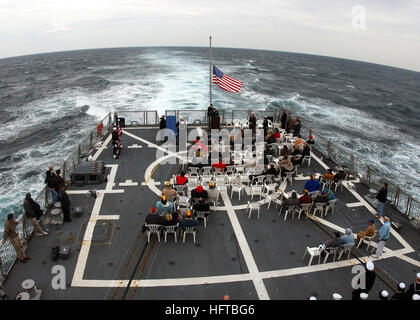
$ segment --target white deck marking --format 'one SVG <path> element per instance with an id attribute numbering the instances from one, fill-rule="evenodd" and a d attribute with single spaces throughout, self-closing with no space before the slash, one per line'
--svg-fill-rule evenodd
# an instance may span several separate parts
<path id="1" fill-rule="evenodd" d="M 161 182 L 157 181 L 154 181 L 154 179 L 150 178 L 148 182 L 146 184 L 145 180 L 144 182 L 142 182 L 143 187 L 145 185 L 150 185 L 148 184 L 155 185 L 161 185 Z"/>
<path id="2" fill-rule="evenodd" d="M 366 208 L 374 215 L 378 214 L 377 213 L 375 209 L 361 196 L 354 190 L 350 188 L 349 187 L 346 181 L 345 182 L 344 180 L 343 185 L 359 202 L 363 203 Z M 414 251 L 414 250 L 397 232 L 392 228 L 390 228 L 390 233 L 407 249 Z M 322 166 L 328 170 L 328 166 L 324 163 L 317 157 L 314 155 L 311 156 Z M 382 219 L 381 222 L 383 223 Z"/>
<path id="3" fill-rule="evenodd" d="M 346 206 L 350 208 L 358 207 L 360 206 L 364 206 L 364 203 L 360 202 L 355 202 L 353 203 L 347 203 Z"/>
<path id="4" fill-rule="evenodd" d="M 300 181 L 307 180 L 308 180 L 312 177 L 308 176 L 299 175 L 295 177 L 294 176 L 294 180 Z M 317 173 L 314 174 L 317 176 L 319 176 L 323 174 Z"/>
<path id="5" fill-rule="evenodd" d="M 107 146 L 108 144 L 111 140 L 112 139 L 112 135 L 110 134 L 102 145 L 97 151 L 93 157 L 92 156 L 92 160 L 97 160 L 97 159 L 102 152 Z"/>
<path id="6" fill-rule="evenodd" d="M 264 300 L 268 300 L 270 299 L 262 278 L 261 277 L 257 266 L 244 234 L 230 200 L 226 192 L 221 192 L 221 195 L 227 209 L 228 215 L 234 231 L 248 269 L 252 277 L 252 280 L 256 289 L 259 299 Z"/>
<path id="7" fill-rule="evenodd" d="M 77 195 L 85 195 L 90 194 L 90 190 L 69 190 L 65 192 L 68 194 Z M 124 190 L 122 189 L 116 189 L 112 190 L 101 190 L 102 192 L 106 194 L 111 193 L 124 193 Z"/>
<path id="8" fill-rule="evenodd" d="M 133 144 L 133 145 L 126 147 L 129 149 L 138 149 L 143 147 L 136 144 Z"/>
<path id="9" fill-rule="evenodd" d="M 138 184 L 138 182 L 134 182 L 130 179 L 128 180 L 127 180 L 124 182 L 119 183 L 119 186 L 137 186 Z"/>
<path id="10" fill-rule="evenodd" d="M 131 287 L 158 287 L 175 286 L 200 285 L 246 281 L 253 281 L 260 299 L 269 299 L 263 280 L 300 274 L 309 273 L 351 266 L 360 263 L 357 259 L 345 260 L 323 264 L 271 271 L 259 272 L 256 264 L 234 210 L 246 209 L 247 205 L 232 206 L 229 198 L 226 192 L 221 192 L 222 197 L 226 205 L 222 207 L 216 207 L 216 210 L 227 211 L 249 271 L 250 273 L 218 276 L 183 278 L 163 279 L 132 280 Z M 118 215 L 99 215 L 100 208 L 103 200 L 104 193 L 111 193 L 124 192 L 124 190 L 112 190 L 118 165 L 110 165 L 111 169 L 110 179 L 107 184 L 106 190 L 100 190 L 99 194 L 95 202 L 82 245 L 72 282 L 72 286 L 87 287 L 128 287 L 129 280 L 83 280 L 83 276 L 89 251 L 94 226 L 97 220 L 108 220 L 119 219 Z M 420 262 L 404 255 L 415 251 L 407 244 L 404 249 L 394 250 L 387 249 L 379 259 L 373 259 L 368 256 L 358 258 L 364 262 L 371 260 L 381 260 L 393 257 L 396 257 L 414 265 L 420 266 Z M 183 159 L 179 154 L 168 151 L 143 139 L 127 133 L 125 134 L 132 136 L 140 141 L 148 144 L 148 146 L 160 149 L 168 154 L 152 163 L 147 169 L 145 175 L 145 179 L 149 176 L 156 164 L 160 161 L 174 156 L 178 158 Z M 359 195 L 352 190 L 348 190 L 361 202 L 356 202 L 365 206 L 373 214 L 377 212 Z M 343 232 L 345 229 L 323 219 L 316 218 L 314 219 L 333 229 Z M 148 186 L 154 192 L 160 195 L 161 191 L 156 188 L 155 184 L 150 183 Z M 312 154 L 312 157 L 325 168 L 329 168 L 319 158 Z M 404 245 L 405 241 L 397 234 L 401 243 Z M 281 187 L 284 190 L 287 185 L 286 180 Z M 129 128 L 132 129 L 147 129 L 145 128 Z M 342 184 L 348 189 L 347 183 Z"/>
<path id="11" fill-rule="evenodd" d="M 420 267 L 420 261 L 414 259 L 406 256 L 404 255 L 397 255 L 399 256 L 395 256 L 400 259 L 401 259 L 418 267 Z"/>
<path id="12" fill-rule="evenodd" d="M 72 282 L 72 286 L 78 286 L 80 281 L 83 281 L 83 276 L 86 266 L 89 253 L 94 230 L 96 223 L 96 221 L 101 219 L 100 212 L 105 193 L 103 190 L 98 190 L 97 197 L 94 204 L 91 214 L 90 219 L 87 225 L 82 243 L 77 262 L 73 276 Z M 118 165 L 109 165 L 106 167 L 111 167 L 111 171 L 108 182 L 107 181 L 106 191 L 110 191 L 114 183 L 115 178 L 118 167 Z M 104 215 L 105 219 L 111 216 L 105 216 Z M 119 217 L 118 215 L 113 217 Z"/>

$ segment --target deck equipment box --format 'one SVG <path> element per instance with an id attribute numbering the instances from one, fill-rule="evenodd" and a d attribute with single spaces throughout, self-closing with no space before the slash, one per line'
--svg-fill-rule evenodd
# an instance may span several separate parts
<path id="1" fill-rule="evenodd" d="M 71 175 L 71 182 L 79 186 L 93 184 L 100 184 L 106 181 L 105 168 L 103 161 L 82 161 L 79 166 L 75 169 Z"/>

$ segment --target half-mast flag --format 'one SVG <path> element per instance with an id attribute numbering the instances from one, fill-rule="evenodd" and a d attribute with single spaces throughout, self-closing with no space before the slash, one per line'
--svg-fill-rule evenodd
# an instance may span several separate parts
<path id="1" fill-rule="evenodd" d="M 213 83 L 218 85 L 219 87 L 220 88 L 229 92 L 235 93 L 239 92 L 242 87 L 243 83 L 243 82 L 237 80 L 227 75 L 222 72 L 214 65 L 213 66 Z"/>

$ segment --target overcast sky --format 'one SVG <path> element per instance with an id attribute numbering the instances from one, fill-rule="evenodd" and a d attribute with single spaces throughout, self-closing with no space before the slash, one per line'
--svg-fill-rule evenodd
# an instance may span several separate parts
<path id="1" fill-rule="evenodd" d="M 272 0 L 174 0 L 168 1 L 148 0 L 0 0 L 0 57 L 6 57 L 44 52 L 91 48 L 138 46 L 208 46 L 208 36 L 212 34 L 214 46 L 276 50 L 324 55 L 372 62 L 420 71 L 420 0 L 296 0 L 292 1 Z"/>

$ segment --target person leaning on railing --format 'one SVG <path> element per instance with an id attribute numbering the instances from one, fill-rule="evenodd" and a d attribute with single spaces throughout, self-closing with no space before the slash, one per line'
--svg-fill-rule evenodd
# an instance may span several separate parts
<path id="1" fill-rule="evenodd" d="M 11 243 L 13 246 L 15 250 L 19 260 L 23 263 L 27 263 L 26 262 L 31 259 L 27 256 L 26 256 L 21 242 L 19 238 L 19 236 L 16 230 L 16 226 L 20 223 L 14 220 L 14 219 L 14 213 L 8 214 L 7 219 L 4 226 L 4 230 L 2 244 L 3 245 L 9 237 Z"/>

